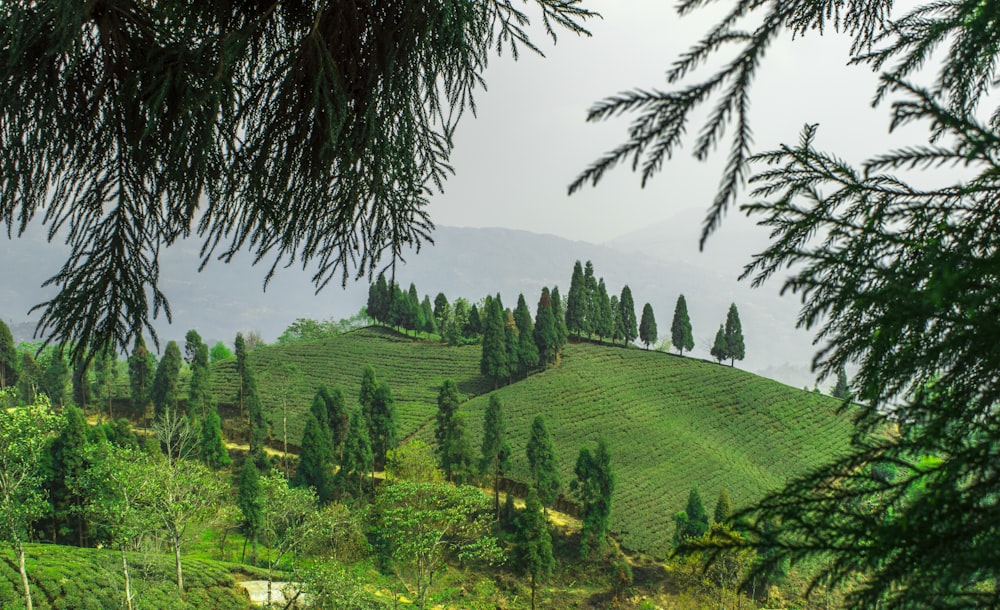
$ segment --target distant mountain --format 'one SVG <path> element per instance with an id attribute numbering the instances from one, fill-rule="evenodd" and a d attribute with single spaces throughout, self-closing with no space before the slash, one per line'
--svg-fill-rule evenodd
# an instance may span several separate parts
<path id="1" fill-rule="evenodd" d="M 435 245 L 428 245 L 395 267 L 395 276 L 405 289 L 413 281 L 421 295 L 443 292 L 451 299 L 461 296 L 477 301 L 489 293 L 500 293 L 506 305 L 514 307 L 518 294 L 523 292 L 533 313 L 542 287 L 558 285 L 565 297 L 574 261 L 592 260 L 598 277 L 604 277 L 609 291 L 617 294 L 626 282 L 632 290 L 638 313 L 646 301 L 654 307 L 661 337 L 667 337 L 677 295 L 684 292 L 694 328 L 696 355 L 704 358 L 731 301 L 738 305 L 746 338 L 747 358 L 737 366 L 753 371 L 778 371 L 774 378 L 799 388 L 814 383 L 806 370 L 813 351 L 807 334 L 793 329 L 796 312 L 795 302 L 777 297 L 776 290 L 752 290 L 735 280 L 735 273 L 722 274 L 692 261 L 668 259 L 658 250 L 656 237 L 669 234 L 652 228 L 647 236 L 627 237 L 604 246 L 524 231 L 497 228 L 481 229 L 438 227 L 434 233 Z M 246 256 L 227 265 L 214 261 L 198 274 L 198 243 L 190 242 L 168 249 L 161 258 L 162 287 L 170 302 L 174 325 L 167 325 L 162 315 L 156 326 L 163 341 L 182 338 L 187 329 L 197 329 L 207 341 L 231 341 L 237 332 L 254 330 L 271 342 L 296 318 L 340 318 L 354 314 L 367 301 L 367 282 L 350 282 L 343 290 L 336 281 L 316 295 L 309 273 L 297 268 L 280 269 L 264 292 L 262 287 L 267 268 L 251 266 Z M 57 271 L 65 255 L 65 247 L 30 237 L 0 242 L 0 258 L 6 262 L 0 269 L 0 316 L 12 326 L 28 321 L 27 310 L 53 293 L 38 286 Z"/>

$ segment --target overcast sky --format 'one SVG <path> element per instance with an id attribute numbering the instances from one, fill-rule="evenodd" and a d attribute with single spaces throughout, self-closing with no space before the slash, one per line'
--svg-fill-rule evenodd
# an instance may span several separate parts
<path id="1" fill-rule="evenodd" d="M 717 188 L 725 149 L 705 163 L 695 161 L 687 150 L 676 156 L 644 191 L 639 186 L 639 177 L 624 166 L 605 176 L 599 186 L 567 196 L 567 184 L 594 159 L 624 140 L 630 117 L 598 124 L 585 123 L 586 110 L 597 100 L 631 88 L 668 89 L 665 74 L 672 61 L 714 23 L 724 2 L 682 18 L 676 14 L 674 0 L 609 0 L 586 3 L 604 16 L 590 23 L 591 39 L 562 35 L 556 45 L 545 42 L 546 58 L 524 55 L 516 62 L 507 57 L 495 59 L 485 75 L 489 90 L 478 95 L 478 117 L 465 119 L 458 129 L 452 161 L 457 174 L 447 182 L 445 193 L 432 199 L 431 216 L 436 224 L 475 227 L 504 226 L 599 243 L 665 221 L 688 209 L 706 210 Z M 888 107 L 873 109 L 868 104 L 878 80 L 865 66 L 847 67 L 848 37 L 829 33 L 778 42 L 768 54 L 753 90 L 752 112 L 756 151 L 768 150 L 783 142 L 795 142 L 804 123 L 819 122 L 818 146 L 858 162 L 887 143 Z M 688 234 L 684 247 L 696 251 L 699 215 L 689 213 L 670 223 L 674 233 Z M 731 212 L 727 225 L 747 223 Z M 688 133 L 696 133 L 700 125 L 693 123 Z"/>

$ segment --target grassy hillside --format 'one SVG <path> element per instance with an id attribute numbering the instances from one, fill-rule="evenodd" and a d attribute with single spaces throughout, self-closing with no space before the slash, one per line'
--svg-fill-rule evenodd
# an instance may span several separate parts
<path id="1" fill-rule="evenodd" d="M 691 486 L 698 486 L 710 514 L 721 487 L 727 488 L 736 507 L 780 486 L 787 478 L 825 462 L 845 446 L 851 430 L 849 417 L 834 414 L 840 402 L 726 366 L 662 353 L 586 344 L 569 345 L 559 366 L 497 390 L 506 408 L 513 450 L 514 479 L 525 480 L 527 466 L 524 449 L 532 419 L 540 412 L 546 416 L 561 463 L 564 486 L 569 483 L 580 446 L 595 446 L 599 435 L 607 437 L 617 478 L 612 528 L 627 548 L 663 557 L 670 550 L 673 514 L 684 507 Z M 478 450 L 490 383 L 478 374 L 479 346 L 454 348 L 432 343 L 415 342 L 387 330 L 371 328 L 318 342 L 260 348 L 250 353 L 266 408 L 280 435 L 282 399 L 288 408 L 289 439 L 299 440 L 303 417 L 318 383 L 342 385 L 351 403 L 355 402 L 362 368 L 367 362 L 393 387 L 403 433 L 432 443 L 437 391 L 443 378 L 453 378 L 470 401 L 464 404 L 474 447 Z M 229 361 L 214 369 L 215 396 L 235 396 L 234 362 Z"/>
<path id="2" fill-rule="evenodd" d="M 40 610 L 100 610 L 123 607 L 123 585 L 120 556 L 117 551 L 52 545 L 27 545 L 27 566 L 30 577 L 34 607 Z M 252 607 L 237 587 L 230 571 L 233 565 L 208 560 L 184 559 L 185 595 L 181 600 L 176 585 L 173 557 L 168 555 L 132 554 L 129 558 L 133 592 L 141 602 L 141 608 L 172 610 L 188 608 L 193 609 L 244 610 Z M 23 608 L 22 585 L 13 553 L 6 548 L 0 551 L 0 608 Z"/>

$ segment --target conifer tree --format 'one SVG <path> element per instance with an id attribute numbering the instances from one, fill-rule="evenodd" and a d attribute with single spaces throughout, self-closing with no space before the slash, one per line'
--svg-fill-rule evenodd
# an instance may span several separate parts
<path id="1" fill-rule="evenodd" d="M 371 410 L 370 437 L 375 466 L 379 469 L 384 467 L 387 452 L 398 447 L 398 426 L 394 399 L 389 385 L 384 381 L 379 383 L 375 391 Z"/>
<path id="2" fill-rule="evenodd" d="M 616 341 L 624 336 L 624 328 L 622 322 L 621 309 L 618 297 L 618 295 L 611 295 L 610 298 L 611 314 L 612 312 L 611 339 L 612 345 L 615 345 Z"/>
<path id="3" fill-rule="evenodd" d="M 708 530 L 709 520 L 697 488 L 691 488 L 686 508 L 675 515 L 675 533 L 674 544 L 678 546 L 691 540 L 699 538 Z"/>
<path id="4" fill-rule="evenodd" d="M 106 404 L 108 419 L 113 420 L 112 406 L 114 395 L 114 386 L 118 377 L 117 358 L 115 354 L 109 350 L 105 349 L 98 353 L 94 359 L 94 386 L 93 393 L 96 398 Z"/>
<path id="5" fill-rule="evenodd" d="M 211 394 L 210 383 L 209 352 L 208 346 L 203 342 L 199 334 L 194 330 L 189 330 L 186 336 L 185 358 L 190 367 L 191 374 L 189 383 L 188 404 L 192 412 L 199 414 L 203 418 L 207 417 L 208 412 L 215 409 L 214 401 Z"/>
<path id="6" fill-rule="evenodd" d="M 725 488 L 721 488 L 714 512 L 713 521 L 716 523 L 725 523 L 732 517 L 733 511 L 732 504 L 728 492 Z"/>
<path id="7" fill-rule="evenodd" d="M 414 331 L 415 336 L 418 331 L 422 330 L 424 322 L 423 317 L 423 311 L 421 307 L 421 302 L 415 284 L 411 282 L 406 296 L 405 319 L 404 328 Z"/>
<path id="8" fill-rule="evenodd" d="M 446 296 L 443 292 L 439 292 L 435 298 L 433 304 L 433 316 L 439 333 L 444 337 L 446 327 L 450 317 L 451 308 L 450 303 Z"/>
<path id="9" fill-rule="evenodd" d="M 519 368 L 520 342 L 518 331 L 513 313 L 510 309 L 506 309 L 504 313 L 504 344 L 506 355 L 506 370 L 507 384 L 511 383 L 514 374 L 518 372 Z"/>
<path id="10" fill-rule="evenodd" d="M 523 294 L 519 294 L 517 306 L 514 312 L 514 318 L 517 330 L 518 340 L 518 369 L 527 377 L 528 371 L 536 367 L 540 359 L 538 347 L 535 340 L 534 324 Z"/>
<path id="11" fill-rule="evenodd" d="M 92 359 L 89 354 L 80 357 L 73 363 L 72 372 L 72 398 L 74 403 L 81 408 L 86 408 L 91 401 L 91 391 L 90 374 Z"/>
<path id="12" fill-rule="evenodd" d="M 29 350 L 20 353 L 20 367 L 18 383 L 17 387 L 18 391 L 18 398 L 21 404 L 30 405 L 35 404 L 41 385 L 42 371 L 34 357 Z"/>
<path id="13" fill-rule="evenodd" d="M 61 408 L 66 404 L 66 387 L 69 380 L 69 368 L 64 357 L 63 351 L 57 347 L 51 351 L 49 361 L 42 374 L 41 381 L 41 389 L 48 396 L 51 403 L 54 407 Z"/>
<path id="14" fill-rule="evenodd" d="M 478 308 L 477 304 L 473 304 L 469 310 L 466 322 L 462 329 L 462 333 L 465 338 L 471 339 L 479 336 L 483 334 L 483 318 L 484 312 Z M 464 300 L 459 300 L 463 302 Z"/>
<path id="15" fill-rule="evenodd" d="M 245 557 L 246 542 L 250 542 L 252 563 L 256 563 L 256 551 L 258 539 L 264 522 L 264 509 L 263 494 L 259 471 L 255 461 L 249 456 L 244 462 L 241 470 L 236 503 L 242 515 L 242 526 L 246 535 L 243 552 Z"/>
<path id="16" fill-rule="evenodd" d="M 638 337 L 638 333 L 634 302 L 629 286 L 625 285 L 622 290 L 619 302 L 620 316 L 622 335 L 626 348 L 631 341 Z"/>
<path id="17" fill-rule="evenodd" d="M 728 351 L 728 345 L 726 341 L 724 326 L 721 323 L 715 337 L 713 345 L 710 351 L 711 356 L 716 359 L 721 364 L 722 361 L 729 358 Z"/>
<path id="18" fill-rule="evenodd" d="M 544 582 L 551 576 L 554 566 L 554 560 L 551 539 L 546 518 L 542 510 L 542 505 L 535 490 L 529 489 L 524 511 L 520 514 L 515 545 L 515 549 L 521 565 L 528 573 L 531 579 L 531 609 L 535 610 L 536 585 Z"/>
<path id="19" fill-rule="evenodd" d="M 593 334 L 596 330 L 598 290 L 597 282 L 595 278 L 594 270 L 592 262 L 588 260 L 585 265 L 584 270 L 584 310 L 583 327 L 584 331 L 588 336 Z"/>
<path id="20" fill-rule="evenodd" d="M 614 323 L 610 298 L 603 278 L 600 278 L 597 287 L 597 293 L 595 307 L 595 312 L 594 331 L 600 340 L 611 337 L 613 333 L 613 323 Z"/>
<path id="21" fill-rule="evenodd" d="M 238 396 L 241 406 L 241 411 L 245 407 L 250 428 L 249 457 L 253 459 L 259 469 L 266 472 L 270 467 L 269 460 L 264 449 L 267 436 L 267 427 L 263 414 L 263 410 L 257 390 L 255 375 L 249 362 L 248 354 L 242 333 L 237 333 L 234 343 L 236 349 L 237 373 L 239 385 Z"/>
<path id="22" fill-rule="evenodd" d="M 348 432 L 345 440 L 340 468 L 337 475 L 337 485 L 340 490 L 352 494 L 356 498 L 364 497 L 364 481 L 374 468 L 374 458 L 366 420 L 360 408 L 350 411 Z"/>
<path id="23" fill-rule="evenodd" d="M 182 363 L 182 357 L 178 344 L 174 341 L 170 341 L 167 345 L 162 359 L 157 367 L 151 392 L 151 398 L 154 405 L 154 417 L 162 417 L 168 409 L 174 410 L 178 409 L 179 389 L 179 375 Z"/>
<path id="24" fill-rule="evenodd" d="M 556 326 L 556 338 L 557 336 L 556 347 L 557 357 L 561 355 L 562 351 L 568 340 L 568 331 L 565 313 L 558 286 L 554 286 L 550 294 L 553 314 Z"/>
<path id="25" fill-rule="evenodd" d="M 300 446 L 300 456 L 293 481 L 294 485 L 312 487 L 316 492 L 318 498 L 323 504 L 332 500 L 333 488 L 332 473 L 333 459 L 329 428 L 326 421 L 325 405 L 320 403 L 320 409 L 311 409 L 307 417 Z M 321 416 L 317 418 L 317 410 Z"/>
<path id="26" fill-rule="evenodd" d="M 438 331 L 437 325 L 435 319 L 433 308 L 428 295 L 426 295 L 420 305 L 421 316 L 422 325 L 420 330 L 428 334 L 435 333 Z"/>
<path id="27" fill-rule="evenodd" d="M 372 408 L 375 398 L 375 394 L 378 384 L 375 370 L 372 365 L 366 364 L 363 369 L 360 386 L 358 403 L 362 409 L 362 413 L 366 421 L 371 421 L 372 417 Z"/>
<path id="28" fill-rule="evenodd" d="M 495 514 L 498 521 L 500 517 L 499 488 L 501 479 L 509 466 L 510 454 L 510 448 L 506 438 L 506 426 L 502 403 L 494 392 L 490 397 L 484 417 L 480 471 L 491 476 L 493 480 Z"/>
<path id="29" fill-rule="evenodd" d="M 317 390 L 317 394 L 313 404 L 318 407 L 316 403 L 317 399 L 321 402 L 324 408 L 326 419 L 330 434 L 330 442 L 334 459 L 339 461 L 349 426 L 349 414 L 346 404 L 346 399 L 342 388 L 338 385 L 328 391 L 326 387 L 322 385 Z"/>
<path id="30" fill-rule="evenodd" d="M 831 395 L 842 400 L 846 400 L 851 397 L 849 388 L 845 369 L 841 366 L 837 371 L 837 379 L 836 384 L 833 389 Z"/>
<path id="31" fill-rule="evenodd" d="M 727 354 L 731 361 L 731 366 L 734 366 L 735 360 L 743 360 L 745 356 L 745 347 L 741 324 L 738 311 L 734 302 L 729 309 L 725 325 L 725 337 L 727 349 Z"/>
<path id="32" fill-rule="evenodd" d="M 587 559 L 604 548 L 609 530 L 615 479 L 610 463 L 610 456 L 605 439 L 601 436 L 596 451 L 592 454 L 587 447 L 581 448 L 574 471 L 577 478 L 571 483 L 571 489 L 578 499 L 582 524 L 581 537 L 581 556 Z"/>
<path id="33" fill-rule="evenodd" d="M 586 327 L 587 294 L 583 268 L 579 260 L 574 264 L 566 306 L 565 319 L 568 332 L 581 337 Z"/>
<path id="34" fill-rule="evenodd" d="M 540 414 L 533 419 L 528 442 L 525 448 L 532 480 L 532 489 L 537 491 L 539 500 L 544 507 L 551 506 L 557 497 L 561 486 L 558 463 L 551 437 L 547 429 L 544 416 Z"/>
<path id="35" fill-rule="evenodd" d="M 687 309 L 685 297 L 682 293 L 677 300 L 671 326 L 671 337 L 674 347 L 678 349 L 680 355 L 683 355 L 684 350 L 692 350 L 694 346 L 694 342 L 692 328 Z"/>
<path id="36" fill-rule="evenodd" d="M 225 445 L 221 427 L 221 418 L 213 407 L 207 413 L 201 425 L 201 436 L 199 444 L 199 451 L 202 461 L 212 468 L 217 469 L 229 466 L 232 462 Z"/>
<path id="37" fill-rule="evenodd" d="M 67 405 L 63 412 L 63 426 L 49 448 L 52 459 L 52 473 L 49 490 L 56 530 L 70 543 L 82 546 L 86 543 L 87 525 L 83 512 L 85 499 L 80 493 L 83 487 L 78 483 L 89 465 L 87 457 L 87 436 L 88 426 L 83 411 L 75 406 Z"/>
<path id="38" fill-rule="evenodd" d="M 446 479 L 454 483 L 454 468 L 453 458 L 455 458 L 454 446 L 457 442 L 455 426 L 455 417 L 458 411 L 460 400 L 457 386 L 453 380 L 445 378 L 438 395 L 438 409 L 436 417 L 435 437 L 440 467 L 444 471 Z"/>
<path id="39" fill-rule="evenodd" d="M 493 380 L 495 389 L 498 385 L 499 380 L 508 376 L 508 367 L 505 328 L 505 318 L 498 299 L 489 299 L 485 305 L 486 317 L 483 327 L 482 352 L 480 367 L 481 374 Z"/>
<path id="40" fill-rule="evenodd" d="M 542 366 L 546 367 L 555 363 L 557 346 L 556 324 L 549 292 L 547 287 L 543 287 L 536 311 L 534 337 L 539 357 L 539 361 Z"/>
<path id="41" fill-rule="evenodd" d="M 650 344 L 655 344 L 658 338 L 658 331 L 653 310 L 650 304 L 646 303 L 643 308 L 641 318 L 639 329 L 639 337 L 648 351 Z"/>
<path id="42" fill-rule="evenodd" d="M 15 387 L 18 379 L 18 355 L 14 343 L 12 334 L 7 324 L 2 320 L 0 320 L 0 390 L 10 387 Z"/>

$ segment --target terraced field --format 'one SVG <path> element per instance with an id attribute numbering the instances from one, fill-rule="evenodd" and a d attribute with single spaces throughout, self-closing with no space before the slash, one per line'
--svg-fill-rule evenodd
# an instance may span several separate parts
<path id="1" fill-rule="evenodd" d="M 28 572 L 30 576 L 34 607 L 41 610 L 100 610 L 123 607 L 123 584 L 120 555 L 116 551 L 53 545 L 29 545 L 26 549 Z M 182 600 L 176 587 L 173 557 L 169 555 L 132 554 L 129 559 L 133 590 L 142 608 L 172 610 L 211 608 L 221 610 L 248 610 L 252 607 L 237 587 L 231 570 L 240 568 L 235 565 L 206 560 L 184 560 L 185 595 Z M 13 553 L 7 548 L 0 551 L 0 608 L 24 607 L 20 576 Z"/>
<path id="2" fill-rule="evenodd" d="M 249 357 L 255 373 L 266 416 L 271 423 L 273 437 L 280 439 L 282 406 L 286 409 L 289 442 L 296 444 L 301 439 L 305 418 L 318 386 L 323 384 L 330 388 L 339 384 L 344 390 L 349 406 L 356 404 L 363 367 L 369 363 L 375 368 L 378 380 L 387 382 L 392 387 L 402 436 L 409 436 L 436 414 L 438 390 L 445 377 L 455 379 L 464 395 L 476 395 L 492 390 L 492 383 L 479 375 L 480 346 L 448 347 L 437 343 L 421 342 L 381 327 L 369 327 L 324 340 L 286 345 L 263 346 L 251 351 Z M 213 366 L 212 391 L 218 403 L 234 404 L 238 387 L 234 358 Z"/>

